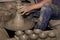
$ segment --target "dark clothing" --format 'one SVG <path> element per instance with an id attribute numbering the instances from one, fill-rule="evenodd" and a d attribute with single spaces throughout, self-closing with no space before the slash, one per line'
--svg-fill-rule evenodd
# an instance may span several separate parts
<path id="1" fill-rule="evenodd" d="M 46 30 L 46 26 L 47 27 L 50 20 L 53 19 L 55 20 L 58 19 L 60 20 L 60 7 L 58 6 L 57 5 L 58 5 L 55 0 L 55 3 L 53 4 L 44 4 L 41 8 L 41 10 L 31 13 L 30 17 L 33 19 L 33 18 L 35 18 L 39 17 L 40 18 L 38 22 L 37 23 L 34 28 L 37 29 Z M 42 0 L 38 0 L 38 2 L 40 1 Z M 57 0 L 57 1 L 58 1 L 59 0 Z M 56 5 L 55 4 L 56 2 Z M 34 21 L 35 20 L 33 20 L 33 21 Z"/>
<path id="2" fill-rule="evenodd" d="M 52 3 L 58 6 L 60 6 L 60 0 L 52 0 Z"/>
<path id="3" fill-rule="evenodd" d="M 36 12 L 32 13 L 30 17 L 34 18 L 39 17 L 41 20 L 38 21 L 34 28 L 37 29 L 46 30 L 46 26 L 47 27 L 50 20 L 52 19 L 57 20 L 55 19 L 59 20 L 58 19 L 60 20 L 60 7 L 57 6 L 53 4 L 46 4 L 41 8 L 42 9 Z"/>
<path id="4" fill-rule="evenodd" d="M 36 25 L 35 28 L 36 29 L 46 30 L 46 28 L 48 25 L 50 19 L 52 15 L 52 10 L 50 5 L 48 4 L 46 4 L 41 8 L 40 13 L 38 12 L 35 14 L 39 13 L 40 14 L 39 18 L 41 18 Z"/>
<path id="5" fill-rule="evenodd" d="M 60 0 L 52 0 L 52 3 L 58 6 L 60 6 Z M 43 1 L 41 0 L 37 0 L 37 2 Z"/>

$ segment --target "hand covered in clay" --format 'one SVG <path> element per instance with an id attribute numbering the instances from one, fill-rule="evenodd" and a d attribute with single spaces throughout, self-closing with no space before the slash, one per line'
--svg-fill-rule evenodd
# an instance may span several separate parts
<path id="1" fill-rule="evenodd" d="M 27 14 L 25 15 L 29 14 L 32 9 L 31 10 L 30 6 L 20 6 L 18 10 L 21 11 L 19 12 L 23 14 L 21 15 L 25 14 Z"/>

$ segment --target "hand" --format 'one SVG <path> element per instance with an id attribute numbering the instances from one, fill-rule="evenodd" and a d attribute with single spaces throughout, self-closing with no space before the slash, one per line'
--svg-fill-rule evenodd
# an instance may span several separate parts
<path id="1" fill-rule="evenodd" d="M 30 6 L 21 6 L 20 5 L 19 10 L 22 14 L 22 15 L 26 13 L 27 16 L 27 12 L 28 14 L 32 9 L 31 10 Z"/>

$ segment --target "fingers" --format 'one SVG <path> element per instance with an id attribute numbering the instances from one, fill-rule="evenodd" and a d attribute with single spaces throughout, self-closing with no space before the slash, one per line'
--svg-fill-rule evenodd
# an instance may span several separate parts
<path id="1" fill-rule="evenodd" d="M 27 6 L 21 6 L 19 7 L 18 5 L 18 9 L 22 16 L 23 15 L 26 13 L 27 16 L 29 13 L 27 13 L 28 11 L 26 7 Z"/>
<path id="2" fill-rule="evenodd" d="M 19 9 L 18 12 L 19 13 L 22 15 L 23 15 L 27 12 L 22 9 Z"/>
<path id="3" fill-rule="evenodd" d="M 23 15 L 27 12 L 24 12 L 20 15 Z"/>
<path id="4" fill-rule="evenodd" d="M 26 6 L 18 6 L 19 9 L 21 9 L 25 7 Z"/>

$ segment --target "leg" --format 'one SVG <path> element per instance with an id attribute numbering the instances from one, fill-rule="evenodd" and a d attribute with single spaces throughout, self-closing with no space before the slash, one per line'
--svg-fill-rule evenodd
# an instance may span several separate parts
<path id="1" fill-rule="evenodd" d="M 46 4 L 41 8 L 39 21 L 35 27 L 35 29 L 38 29 L 45 30 L 51 17 L 52 13 L 51 6 L 48 4 Z"/>
<path id="2" fill-rule="evenodd" d="M 36 20 L 39 18 L 40 14 L 40 9 L 38 10 L 33 12 L 28 15 L 28 18 L 33 20 L 33 22 L 38 22 Z"/>
<path id="3" fill-rule="evenodd" d="M 50 19 L 56 20 L 60 20 L 60 7 L 56 5 L 52 4 L 51 3 L 52 11 L 53 11 L 52 18 Z"/>

